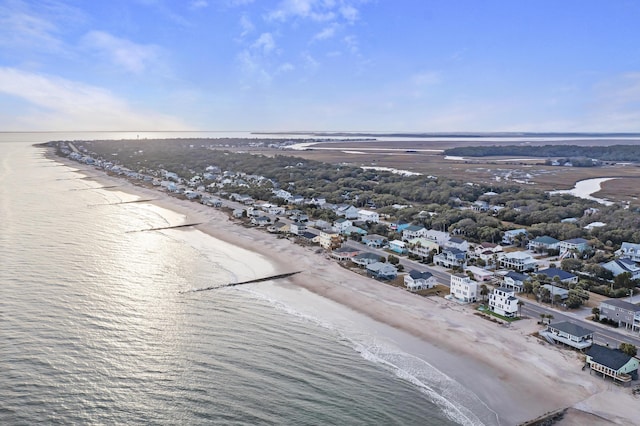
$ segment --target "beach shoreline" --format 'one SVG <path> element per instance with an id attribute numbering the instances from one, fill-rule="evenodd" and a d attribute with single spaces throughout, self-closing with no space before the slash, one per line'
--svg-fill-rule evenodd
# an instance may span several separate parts
<path id="1" fill-rule="evenodd" d="M 333 301 L 412 337 L 408 351 L 424 359 L 455 380 L 469 388 L 490 410 L 497 413 L 496 425 L 521 424 L 559 410 L 570 408 L 558 425 L 580 424 L 576 420 L 596 416 L 601 424 L 606 419 L 613 424 L 634 424 L 635 413 L 630 404 L 609 404 L 609 400 L 638 402 L 628 392 L 581 370 L 582 360 L 578 353 L 549 346 L 532 335 L 539 329 L 534 320 L 522 320 L 503 327 L 474 315 L 470 308 L 441 298 L 424 298 L 356 274 L 341 267 L 324 253 L 318 253 L 295 244 L 287 239 L 279 239 L 263 231 L 238 225 L 223 212 L 192 201 L 177 198 L 158 190 L 137 185 L 124 178 L 111 176 L 100 170 L 57 156 L 49 151 L 49 158 L 77 169 L 104 186 L 117 185 L 119 190 L 143 198 L 154 198 L 148 203 L 186 215 L 185 223 L 198 222 L 196 228 L 215 238 L 258 254 L 271 262 L 275 274 L 301 270 L 305 272 L 289 278 L 290 284 Z"/>

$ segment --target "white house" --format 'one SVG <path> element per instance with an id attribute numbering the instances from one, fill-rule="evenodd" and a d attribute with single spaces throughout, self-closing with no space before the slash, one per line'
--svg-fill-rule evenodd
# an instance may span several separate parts
<path id="1" fill-rule="evenodd" d="M 478 287 L 478 283 L 470 279 L 467 275 L 459 274 L 451 274 L 450 289 L 450 295 L 461 302 L 468 303 L 477 301 Z"/>
<path id="2" fill-rule="evenodd" d="M 615 259 L 609 262 L 601 264 L 602 267 L 612 272 L 613 276 L 617 276 L 623 273 L 630 273 L 633 280 L 640 279 L 640 266 L 631 260 L 627 258 L 622 258 L 620 259 Z"/>
<path id="3" fill-rule="evenodd" d="M 464 268 L 466 265 L 466 253 L 462 251 L 455 248 L 445 248 L 441 253 L 434 256 L 433 260 L 436 265 L 443 266 L 449 268 L 460 267 Z"/>
<path id="4" fill-rule="evenodd" d="M 560 241 L 558 245 L 560 253 L 568 252 L 574 250 L 580 253 L 588 249 L 589 245 L 587 240 L 582 238 L 575 238 L 567 240 Z"/>
<path id="5" fill-rule="evenodd" d="M 428 230 L 425 234 L 424 237 L 437 243 L 441 246 L 444 246 L 449 240 L 451 238 L 449 233 L 435 230 L 431 229 L 432 230 Z"/>
<path id="6" fill-rule="evenodd" d="M 335 220 L 333 225 L 337 232 L 342 234 L 346 232 L 347 229 L 353 225 L 352 221 L 345 218 L 340 218 L 340 219 Z"/>
<path id="7" fill-rule="evenodd" d="M 451 248 L 456 248 L 466 253 L 469 249 L 469 245 L 468 241 L 458 237 L 452 237 L 445 243 L 446 247 Z"/>
<path id="8" fill-rule="evenodd" d="M 623 242 L 620 249 L 615 252 L 616 255 L 621 258 L 626 258 L 631 260 L 635 262 L 640 262 L 640 244 L 636 244 L 627 242 Z"/>
<path id="9" fill-rule="evenodd" d="M 427 230 L 425 227 L 418 225 L 410 225 L 402 231 L 402 239 L 406 241 L 426 236 Z"/>
<path id="10" fill-rule="evenodd" d="M 537 266 L 537 261 L 528 253 L 521 251 L 511 252 L 502 254 L 499 258 L 499 262 L 500 266 L 506 269 L 512 269 L 519 272 L 529 271 L 536 270 Z"/>
<path id="11" fill-rule="evenodd" d="M 301 222 L 292 222 L 289 226 L 289 232 L 292 234 L 296 235 L 300 235 L 307 230 L 306 225 L 307 224 L 305 224 Z"/>
<path id="12" fill-rule="evenodd" d="M 514 230 L 509 230 L 504 233 L 502 240 L 503 243 L 509 245 L 513 244 L 515 241 L 517 236 L 521 235 L 526 236 L 528 232 L 524 229 L 516 229 Z"/>
<path id="13" fill-rule="evenodd" d="M 358 219 L 359 215 L 358 216 L 359 211 L 358 209 L 350 205 L 339 205 L 335 211 L 335 213 L 339 216 L 345 217 L 347 219 Z"/>
<path id="14" fill-rule="evenodd" d="M 508 317 L 516 317 L 518 310 L 518 300 L 515 296 L 515 291 L 504 287 L 500 287 L 493 290 L 489 297 L 489 308 L 494 312 L 500 315 Z"/>
<path id="15" fill-rule="evenodd" d="M 510 288 L 517 292 L 523 291 L 524 283 L 531 278 L 527 277 L 529 276 L 513 271 L 509 271 L 504 275 L 503 280 L 503 287 Z"/>
<path id="16" fill-rule="evenodd" d="M 404 276 L 404 283 L 406 288 L 410 291 L 415 291 L 424 289 L 428 289 L 434 287 L 438 282 L 431 272 L 420 272 L 416 270 L 412 270 Z"/>
<path id="17" fill-rule="evenodd" d="M 377 212 L 366 210 L 359 210 L 358 213 L 358 220 L 366 222 L 378 223 L 379 221 L 379 215 Z"/>
<path id="18" fill-rule="evenodd" d="M 407 251 L 406 243 L 402 241 L 398 240 L 394 240 L 389 242 L 389 250 L 393 251 L 400 254 L 404 254 L 408 252 Z"/>

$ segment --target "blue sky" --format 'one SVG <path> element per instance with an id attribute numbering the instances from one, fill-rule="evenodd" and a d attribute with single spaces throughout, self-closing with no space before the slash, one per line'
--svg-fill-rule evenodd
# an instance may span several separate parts
<path id="1" fill-rule="evenodd" d="M 573 131 L 640 132 L 640 0 L 272 0 L 66 0 L 0 0 L 0 129 L 7 130 L 323 130 L 444 132 L 449 131 Z"/>

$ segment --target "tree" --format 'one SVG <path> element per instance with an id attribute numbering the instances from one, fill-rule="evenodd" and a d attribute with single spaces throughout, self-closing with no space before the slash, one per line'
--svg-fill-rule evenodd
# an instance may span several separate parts
<path id="1" fill-rule="evenodd" d="M 518 316 L 521 317 L 521 313 L 522 307 L 523 306 L 526 304 L 521 300 L 519 299 L 517 303 L 518 307 Z"/>
<path id="2" fill-rule="evenodd" d="M 637 349 L 635 345 L 628 343 L 621 343 L 619 347 L 620 350 L 627 355 L 632 356 L 630 357 L 635 357 L 637 353 Z"/>
<path id="3" fill-rule="evenodd" d="M 489 293 L 489 291 L 487 285 L 483 284 L 481 286 L 480 293 L 483 297 L 483 301 L 486 301 L 486 297 Z"/>
<path id="4" fill-rule="evenodd" d="M 597 307 L 592 308 L 592 311 L 591 311 L 594 316 L 594 320 L 597 321 L 599 321 L 600 309 Z"/>
<path id="5" fill-rule="evenodd" d="M 397 265 L 400 263 L 400 259 L 397 257 L 393 255 L 389 255 L 388 258 L 388 262 L 393 265 Z"/>
<path id="6" fill-rule="evenodd" d="M 614 278 L 614 287 L 617 288 L 622 288 L 633 289 L 635 286 L 635 280 L 632 279 L 632 274 L 629 272 L 625 272 L 618 275 Z"/>

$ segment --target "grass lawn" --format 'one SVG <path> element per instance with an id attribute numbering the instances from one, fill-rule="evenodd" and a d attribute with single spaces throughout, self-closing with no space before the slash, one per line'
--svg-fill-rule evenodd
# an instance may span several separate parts
<path id="1" fill-rule="evenodd" d="M 513 317 L 513 318 L 500 315 L 492 311 L 487 307 L 481 304 L 478 308 L 479 311 L 483 313 L 497 318 L 507 322 L 511 322 L 516 321 L 522 319 L 519 317 Z"/>

